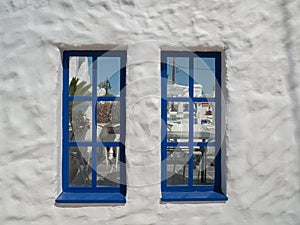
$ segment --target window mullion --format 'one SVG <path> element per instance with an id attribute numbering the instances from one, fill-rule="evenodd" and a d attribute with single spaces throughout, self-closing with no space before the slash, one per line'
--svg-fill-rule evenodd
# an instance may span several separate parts
<path id="1" fill-rule="evenodd" d="M 97 185 L 97 148 L 95 144 L 97 141 L 97 57 L 93 57 L 92 72 L 93 70 L 92 77 L 92 186 L 94 189 Z"/>
<path id="2" fill-rule="evenodd" d="M 194 130 L 194 125 L 193 127 L 194 119 L 194 106 L 193 97 L 194 93 L 193 78 L 193 58 L 191 55 L 189 58 L 189 160 L 188 175 L 189 173 L 188 180 L 188 186 L 191 187 L 193 186 L 193 169 L 194 165 L 193 160 L 193 152 Z"/>

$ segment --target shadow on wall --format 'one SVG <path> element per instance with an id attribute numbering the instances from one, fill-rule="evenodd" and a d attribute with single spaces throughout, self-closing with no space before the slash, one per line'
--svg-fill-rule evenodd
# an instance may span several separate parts
<path id="1" fill-rule="evenodd" d="M 297 90 L 297 87 L 299 84 L 296 78 L 297 77 L 296 72 L 296 62 L 295 64 L 296 59 L 294 59 L 293 51 L 297 51 L 298 50 L 294 48 L 295 44 L 293 41 L 294 36 L 293 28 L 291 24 L 292 16 L 289 11 L 288 8 L 289 1 L 282 0 L 281 5 L 282 12 L 283 16 L 283 27 L 285 31 L 285 35 L 284 39 L 286 40 L 285 45 L 287 60 L 289 70 L 287 80 L 289 85 L 288 90 L 289 88 L 289 94 L 291 99 L 294 104 L 292 105 L 292 109 L 294 120 L 295 121 L 300 121 L 300 103 L 299 94 Z M 300 123 L 296 123 L 295 138 L 297 145 L 300 146 Z M 299 152 L 298 150 L 298 154 L 300 154 Z"/>

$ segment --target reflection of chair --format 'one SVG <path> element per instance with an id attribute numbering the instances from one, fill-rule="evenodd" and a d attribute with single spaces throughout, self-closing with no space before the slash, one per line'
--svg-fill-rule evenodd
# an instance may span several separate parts
<path id="1" fill-rule="evenodd" d="M 186 180 L 185 177 L 186 169 L 186 165 L 188 165 L 188 151 L 185 151 L 181 148 L 173 148 L 175 149 L 170 149 L 170 152 L 168 156 L 168 164 L 173 164 L 172 179 L 173 179 L 172 182 L 174 184 L 176 183 L 175 180 L 177 176 L 175 176 L 182 168 L 182 183 L 180 184 L 184 184 Z M 177 169 L 178 167 L 179 164 L 179 170 Z"/>
<path id="2" fill-rule="evenodd" d="M 120 124 L 106 124 L 102 125 L 99 125 L 98 129 L 101 129 L 99 136 L 100 141 L 103 142 L 111 142 L 118 141 L 120 138 L 119 130 Z M 117 147 L 110 147 L 108 146 L 104 148 L 106 148 L 105 157 L 106 165 L 110 165 L 113 164 L 112 159 L 115 159 L 115 168 L 117 169 L 118 166 L 119 152 L 116 148 Z"/>

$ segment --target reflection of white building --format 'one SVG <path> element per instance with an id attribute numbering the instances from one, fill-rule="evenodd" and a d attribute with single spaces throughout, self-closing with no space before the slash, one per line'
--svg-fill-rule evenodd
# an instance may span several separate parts
<path id="1" fill-rule="evenodd" d="M 200 103 L 194 103 L 194 123 L 199 124 L 203 123 L 208 124 L 213 124 L 214 118 L 214 104 L 209 103 L 198 102 Z M 168 117 L 169 121 L 176 121 L 182 123 L 187 122 L 187 120 L 183 120 L 188 118 L 189 114 L 189 107 L 187 102 L 174 102 L 169 105 L 168 111 Z M 167 93 L 167 97 L 189 97 L 189 87 L 184 85 L 180 85 L 175 83 L 176 84 L 168 84 Z M 194 97 L 203 97 L 203 86 L 200 84 L 194 84 Z"/>
<path id="2" fill-rule="evenodd" d="M 167 92 L 167 96 L 170 97 L 188 97 L 189 95 L 189 87 L 184 85 L 180 85 L 175 83 L 176 84 L 168 84 Z M 203 96 L 203 86 L 200 84 L 194 84 L 194 97 L 199 97 Z"/>
<path id="3" fill-rule="evenodd" d="M 79 78 L 79 82 L 82 81 L 86 81 L 88 84 L 91 83 L 89 72 L 89 68 L 88 57 L 70 57 L 69 66 L 70 75 L 69 76 L 69 82 L 71 81 L 73 77 L 77 77 Z"/>
<path id="4" fill-rule="evenodd" d="M 91 82 L 91 78 L 89 74 L 89 68 L 88 57 L 70 57 L 69 66 L 69 84 L 73 78 L 74 77 L 80 78 L 79 79 L 79 83 L 83 81 L 84 81 L 88 84 L 92 83 Z M 90 124 L 91 122 L 92 108 L 91 104 L 87 104 L 83 102 L 83 103 L 79 104 L 74 107 L 73 108 L 73 118 L 76 113 L 77 113 L 81 111 L 89 121 Z M 80 141 L 86 141 L 91 140 L 92 136 L 92 134 L 91 123 L 89 127 L 90 128 L 85 128 L 85 130 L 79 132 L 75 130 L 74 132 L 75 136 L 75 140 Z"/>

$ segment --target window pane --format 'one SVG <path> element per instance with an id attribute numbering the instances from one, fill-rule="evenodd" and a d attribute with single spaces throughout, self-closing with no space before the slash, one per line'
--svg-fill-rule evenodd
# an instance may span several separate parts
<path id="1" fill-rule="evenodd" d="M 97 150 L 97 185 L 100 186 L 119 186 L 120 182 L 120 170 L 119 151 L 119 147 L 98 147 Z"/>
<path id="2" fill-rule="evenodd" d="M 69 140 L 71 141 L 82 142 L 91 141 L 92 139 L 92 106 L 91 102 L 85 101 L 69 101 Z"/>
<path id="3" fill-rule="evenodd" d="M 167 97 L 188 97 L 189 95 L 189 58 L 187 57 L 167 57 L 167 74 L 168 78 L 167 91 Z"/>
<path id="4" fill-rule="evenodd" d="M 118 57 L 98 57 L 97 60 L 97 79 L 98 83 L 97 94 L 99 96 L 120 96 L 120 58 Z"/>
<path id="5" fill-rule="evenodd" d="M 91 186 L 92 174 L 92 167 L 91 156 L 92 148 L 90 147 L 79 147 L 75 146 L 77 147 L 70 147 L 69 150 L 69 186 Z"/>
<path id="6" fill-rule="evenodd" d="M 167 150 L 167 173 L 168 177 L 167 182 L 168 185 L 187 185 L 188 183 L 188 164 L 189 158 L 188 160 L 189 154 L 189 150 L 187 146 L 179 146 L 177 147 L 168 147 Z"/>
<path id="7" fill-rule="evenodd" d="M 69 66 L 69 95 L 72 96 L 91 96 L 92 94 L 92 84 L 91 86 L 92 78 L 92 57 L 70 57 Z"/>
<path id="8" fill-rule="evenodd" d="M 169 142 L 173 141 L 178 142 L 187 142 L 189 137 L 189 103 L 187 102 L 168 102 L 167 105 L 167 125 L 168 129 L 167 133 Z"/>
<path id="9" fill-rule="evenodd" d="M 215 103 L 207 102 L 209 103 L 203 102 L 195 102 L 194 105 L 194 142 L 213 142 L 215 138 Z"/>
<path id="10" fill-rule="evenodd" d="M 120 103 L 118 102 L 98 102 L 97 105 L 97 133 L 98 141 L 105 142 L 118 142 L 120 139 Z"/>
<path id="11" fill-rule="evenodd" d="M 214 162 L 215 156 L 215 147 L 213 146 L 205 146 L 197 147 L 199 146 L 195 147 L 194 148 L 194 156 L 193 160 L 194 162 L 193 177 L 193 181 L 194 185 L 214 184 L 215 170 L 215 160 Z"/>
<path id="12" fill-rule="evenodd" d="M 194 61 L 194 97 L 202 97 L 206 96 L 207 97 L 214 97 L 215 85 L 215 59 L 213 58 L 195 58 Z"/>

